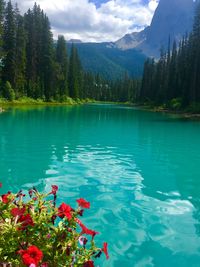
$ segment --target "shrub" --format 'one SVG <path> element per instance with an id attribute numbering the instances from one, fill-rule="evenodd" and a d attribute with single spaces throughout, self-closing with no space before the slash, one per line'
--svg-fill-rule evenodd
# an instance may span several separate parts
<path id="1" fill-rule="evenodd" d="M 176 111 L 181 109 L 182 105 L 182 99 L 180 98 L 174 98 L 170 101 L 169 106 L 172 110 L 176 110 Z"/>
<path id="2" fill-rule="evenodd" d="M 15 93 L 9 81 L 7 81 L 4 86 L 4 93 L 3 93 L 5 98 L 10 101 L 13 101 L 15 98 Z"/>
<path id="3" fill-rule="evenodd" d="M 77 200 L 78 206 L 75 210 L 66 203 L 62 203 L 58 208 L 56 204 L 58 186 L 52 184 L 52 190 L 48 193 L 41 193 L 35 188 L 29 190 L 29 197 L 26 197 L 21 190 L 16 194 L 9 192 L 0 196 L 0 264 L 4 262 L 11 264 L 10 266 L 49 267 L 72 267 L 90 267 L 94 266 L 94 259 L 101 256 L 102 252 L 105 253 L 107 259 L 109 258 L 107 248 L 107 243 L 103 244 L 102 248 L 96 248 L 94 239 L 98 232 L 87 228 L 78 217 L 83 215 L 84 209 L 90 208 L 90 203 L 81 198 Z"/>

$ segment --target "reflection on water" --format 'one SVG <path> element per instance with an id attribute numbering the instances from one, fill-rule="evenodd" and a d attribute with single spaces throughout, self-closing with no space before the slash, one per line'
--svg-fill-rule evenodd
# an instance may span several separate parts
<path id="1" fill-rule="evenodd" d="M 73 205 L 75 199 L 81 196 L 92 202 L 92 208 L 84 219 L 87 224 L 101 233 L 98 238 L 100 246 L 102 241 L 108 240 L 111 257 L 109 262 L 99 261 L 99 266 L 110 267 L 152 266 L 161 267 L 177 267 L 199 266 L 200 258 L 200 198 L 199 194 L 200 182 L 200 172 L 198 167 L 200 163 L 200 141 L 199 137 L 200 123 L 180 120 L 176 117 L 148 112 L 122 106 L 110 105 L 87 105 L 89 106 L 36 108 L 30 109 L 12 109 L 0 115 L 0 178 L 7 189 L 27 188 L 35 184 L 42 190 L 49 190 L 52 184 L 57 184 L 59 188 L 60 202 L 65 201 Z"/>

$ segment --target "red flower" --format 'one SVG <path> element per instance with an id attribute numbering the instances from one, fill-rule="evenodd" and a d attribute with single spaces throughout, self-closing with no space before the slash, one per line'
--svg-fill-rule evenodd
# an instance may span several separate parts
<path id="1" fill-rule="evenodd" d="M 96 234 L 100 234 L 99 233 L 93 230 L 88 229 L 86 226 L 82 225 L 81 226 L 82 230 L 82 234 L 83 234 L 91 235 L 93 238 Z"/>
<path id="2" fill-rule="evenodd" d="M 22 259 L 24 265 L 28 266 L 32 264 L 35 264 L 37 266 L 42 259 L 43 258 L 43 254 L 41 250 L 40 250 L 35 246 L 31 246 L 26 250 L 20 250 L 18 253 L 21 255 Z"/>
<path id="3" fill-rule="evenodd" d="M 79 224 L 82 229 L 82 230 L 81 234 L 85 234 L 90 235 L 94 238 L 94 237 L 96 234 L 100 234 L 99 233 L 93 230 L 88 229 L 80 220 L 76 218 L 75 221 Z"/>
<path id="4" fill-rule="evenodd" d="M 9 197 L 11 193 L 11 192 L 6 193 L 8 194 L 4 194 L 0 197 L 2 197 L 2 202 L 6 204 L 10 201 Z"/>
<path id="5" fill-rule="evenodd" d="M 49 266 L 47 262 L 45 262 L 41 264 L 40 267 L 48 267 Z"/>
<path id="6" fill-rule="evenodd" d="M 0 183 L 0 189 L 2 187 L 2 183 Z"/>
<path id="7" fill-rule="evenodd" d="M 106 259 L 109 259 L 108 250 L 108 244 L 105 242 L 104 241 L 102 251 L 105 253 L 106 257 Z"/>
<path id="8" fill-rule="evenodd" d="M 19 230 L 24 230 L 29 226 L 34 226 L 34 223 L 31 216 L 29 215 L 31 214 L 26 214 L 28 215 L 21 215 L 19 218 L 18 222 L 22 223 L 21 224 L 21 228 L 20 226 Z"/>
<path id="9" fill-rule="evenodd" d="M 11 213 L 14 217 L 19 216 L 25 215 L 24 214 L 26 210 L 26 208 L 20 208 L 22 209 L 18 208 L 12 208 Z"/>
<path id="10" fill-rule="evenodd" d="M 69 221 L 72 217 L 72 214 L 71 213 L 73 210 L 70 206 L 64 203 L 62 203 L 58 209 L 59 212 L 58 215 L 61 219 L 62 218 L 67 217 Z"/>
<path id="11" fill-rule="evenodd" d="M 85 199 L 81 198 L 76 200 L 80 207 L 89 209 L 90 207 L 90 202 L 87 202 Z"/>
<path id="12" fill-rule="evenodd" d="M 58 190 L 58 186 L 57 185 L 53 185 L 51 186 L 52 188 L 51 194 L 56 195 L 56 194 Z"/>
<path id="13" fill-rule="evenodd" d="M 90 260 L 86 262 L 85 262 L 83 266 L 84 267 L 95 267 L 94 264 L 94 262 Z"/>

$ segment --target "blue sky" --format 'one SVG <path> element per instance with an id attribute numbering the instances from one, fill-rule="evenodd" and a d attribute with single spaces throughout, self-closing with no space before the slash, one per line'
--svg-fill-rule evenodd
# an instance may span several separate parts
<path id="1" fill-rule="evenodd" d="M 103 3 L 106 3 L 108 1 L 106 0 L 92 0 L 88 1 L 91 2 L 95 4 L 97 8 L 101 6 L 100 5 Z"/>
<path id="2" fill-rule="evenodd" d="M 51 22 L 53 32 L 55 38 L 60 34 L 64 35 L 66 39 L 80 39 L 87 42 L 93 42 L 116 41 L 127 33 L 130 33 L 134 31 L 138 31 L 150 24 L 153 15 L 158 3 L 158 0 L 37 0 L 37 2 L 42 7 L 49 17 Z M 24 12 L 34 4 L 35 0 L 16 0 L 21 10 Z"/>
<path id="3" fill-rule="evenodd" d="M 95 7 L 100 7 L 101 4 L 104 3 L 108 2 L 108 0 L 91 0 L 89 1 L 93 3 L 97 6 Z M 142 4 L 146 4 L 150 1 L 146 0 L 143 0 L 142 3 Z"/>

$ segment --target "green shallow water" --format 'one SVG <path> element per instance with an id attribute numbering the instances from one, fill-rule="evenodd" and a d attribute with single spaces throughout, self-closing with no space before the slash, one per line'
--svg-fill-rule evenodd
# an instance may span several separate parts
<path id="1" fill-rule="evenodd" d="M 162 267 L 200 267 L 200 122 L 185 121 L 174 116 L 144 111 L 118 105 L 89 105 L 71 107 L 39 107 L 27 109 L 11 109 L 4 113 L 0 114 L 0 179 L 3 183 L 5 190 L 17 190 L 21 188 L 26 189 L 34 185 L 40 189 L 48 191 L 52 184 L 57 184 L 59 188 L 59 201 L 65 201 L 73 205 L 75 200 L 81 196 L 92 202 L 91 210 L 87 211 L 84 221 L 91 228 L 102 233 L 97 238 L 99 246 L 105 240 L 109 243 L 110 261 L 98 261 L 97 265 L 105 267 L 147 267 L 151 266 Z"/>

